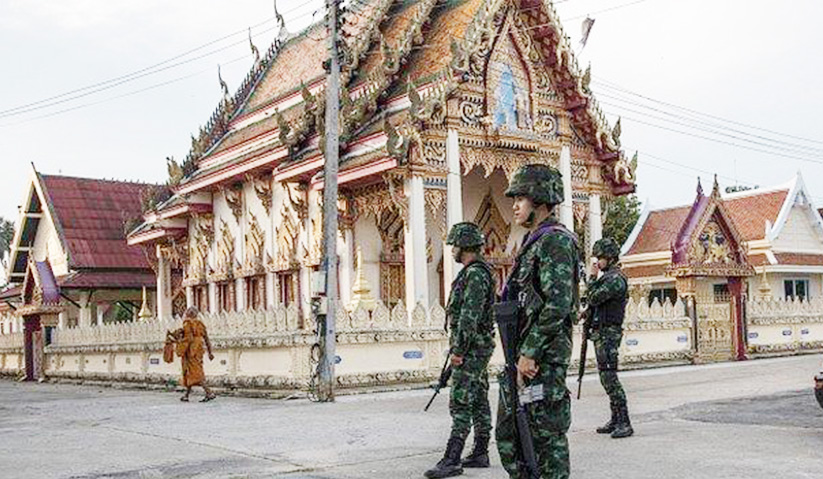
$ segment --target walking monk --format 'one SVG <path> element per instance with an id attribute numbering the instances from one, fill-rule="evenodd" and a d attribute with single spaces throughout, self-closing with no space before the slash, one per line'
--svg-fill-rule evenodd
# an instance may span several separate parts
<path id="1" fill-rule="evenodd" d="M 190 307 L 184 313 L 183 327 L 173 332 L 167 332 L 168 340 L 175 342 L 177 355 L 181 357 L 182 371 L 182 383 L 186 390 L 185 394 L 179 399 L 187 403 L 193 386 L 201 386 L 205 392 L 205 396 L 200 402 L 209 402 L 217 397 L 205 383 L 204 362 L 204 353 L 208 352 L 209 359 L 213 361 L 214 357 L 205 325 L 198 318 L 199 312 L 196 308 Z"/>

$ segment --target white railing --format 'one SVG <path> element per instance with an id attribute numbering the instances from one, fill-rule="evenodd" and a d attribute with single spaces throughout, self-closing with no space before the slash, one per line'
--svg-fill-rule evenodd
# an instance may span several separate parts
<path id="1" fill-rule="evenodd" d="M 7 350 L 22 349 L 24 345 L 24 337 L 22 332 L 18 332 L 16 333 L 9 333 L 0 335 L 0 350 Z"/>
<path id="2" fill-rule="evenodd" d="M 750 324 L 782 324 L 805 323 L 823 323 L 823 298 L 814 298 L 810 300 L 788 299 L 770 299 L 766 300 L 760 299 L 751 300 L 747 302 L 747 319 Z"/>
<path id="3" fill-rule="evenodd" d="M 210 337 L 217 340 L 276 336 L 311 333 L 315 328 L 312 320 L 302 321 L 296 305 L 292 304 L 288 307 L 278 306 L 265 310 L 222 313 L 203 313 L 200 318 L 206 326 Z M 166 332 L 181 327 L 182 319 L 177 318 L 170 320 L 149 319 L 145 321 L 103 324 L 99 326 L 77 327 L 53 331 L 52 344 L 58 347 L 95 346 L 156 343 L 164 341 Z M 442 329 L 445 321 L 445 310 L 437 304 L 428 312 L 420 304 L 409 315 L 402 301 L 390 309 L 378 301 L 372 312 L 360 307 L 350 314 L 342 309 L 338 310 L 337 331 L 343 333 L 367 330 L 400 331 L 405 330 Z"/>
<path id="4" fill-rule="evenodd" d="M 626 308 L 625 319 L 625 323 L 648 322 L 652 321 L 661 322 L 688 319 L 687 317 L 684 303 L 679 298 L 674 302 L 666 298 L 662 303 L 656 298 L 650 304 L 644 299 L 639 301 L 629 298 Z"/>

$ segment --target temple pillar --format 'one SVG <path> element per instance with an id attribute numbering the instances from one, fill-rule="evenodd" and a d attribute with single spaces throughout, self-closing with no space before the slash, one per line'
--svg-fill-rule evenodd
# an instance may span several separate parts
<path id="1" fill-rule="evenodd" d="M 94 316 L 96 317 L 96 325 L 99 326 L 103 325 L 104 321 L 104 315 L 105 311 L 101 308 L 99 303 L 98 302 L 95 306 Z"/>
<path id="2" fill-rule="evenodd" d="M 219 307 L 217 299 L 217 285 L 214 283 L 208 283 L 208 293 L 209 313 L 215 314 L 219 311 Z"/>
<path id="3" fill-rule="evenodd" d="M 405 280 L 407 307 L 410 315 L 418 303 L 422 304 L 427 310 L 429 306 L 428 295 L 428 276 L 426 242 L 425 194 L 422 176 L 413 175 L 412 177 L 405 180 L 404 188 L 408 206 L 407 217 L 405 228 Z"/>
<path id="4" fill-rule="evenodd" d="M 570 230 L 574 231 L 573 202 L 572 196 L 571 159 L 570 145 L 562 145 L 559 161 L 559 170 L 562 176 L 564 191 L 564 198 L 563 202 L 560 206 L 559 217 L 560 222 Z"/>
<path id="5" fill-rule="evenodd" d="M 61 330 L 65 329 L 66 325 L 66 312 L 62 312 L 58 314 L 58 321 L 57 330 Z"/>
<path id="6" fill-rule="evenodd" d="M 463 221 L 463 207 L 461 167 L 459 153 L 459 141 L 458 132 L 454 129 L 449 129 L 447 134 L 446 153 L 446 159 L 448 171 L 447 176 L 446 224 L 447 234 L 452 226 Z M 452 247 L 444 244 L 443 249 L 443 290 L 445 295 L 444 300 L 447 304 L 451 289 L 451 285 L 462 265 L 452 260 Z"/>
<path id="7" fill-rule="evenodd" d="M 238 278 L 234 280 L 235 282 L 235 311 L 240 312 L 245 310 L 247 306 L 246 303 L 245 287 L 245 283 L 244 278 Z"/>
<path id="8" fill-rule="evenodd" d="M 82 328 L 86 328 L 91 326 L 92 318 L 91 297 L 91 293 L 86 291 L 82 291 L 80 295 L 79 303 L 80 307 L 78 319 L 78 326 Z"/>
<path id="9" fill-rule="evenodd" d="M 186 302 L 187 308 L 189 308 L 195 306 L 194 295 L 194 288 L 191 286 L 187 286 L 185 289 L 186 298 Z"/>
<path id="10" fill-rule="evenodd" d="M 275 306 L 277 301 L 275 283 L 275 273 L 271 272 L 267 272 L 265 276 L 266 302 L 266 307 L 271 308 Z"/>
<path id="11" fill-rule="evenodd" d="M 731 295 L 731 315 L 733 339 L 733 354 L 737 360 L 747 360 L 746 329 L 744 319 L 743 283 L 742 279 L 738 277 L 730 277 L 728 280 L 728 288 Z"/>
<path id="12" fill-rule="evenodd" d="M 347 305 L 351 302 L 352 288 L 354 273 L 354 263 L 353 252 L 354 248 L 353 239 L 353 228 L 346 228 L 342 233 L 342 240 L 338 237 L 338 266 L 339 298 L 339 305 Z"/>
<path id="13" fill-rule="evenodd" d="M 157 262 L 157 293 L 156 298 L 157 318 L 161 320 L 171 319 L 173 312 L 172 308 L 171 275 L 170 265 L 162 251 L 162 247 L 158 244 L 156 248 Z"/>
<path id="14" fill-rule="evenodd" d="M 601 200 L 600 194 L 592 193 L 589 198 L 588 219 L 588 235 L 587 256 L 591 256 L 591 249 L 596 241 L 602 238 L 602 223 Z"/>

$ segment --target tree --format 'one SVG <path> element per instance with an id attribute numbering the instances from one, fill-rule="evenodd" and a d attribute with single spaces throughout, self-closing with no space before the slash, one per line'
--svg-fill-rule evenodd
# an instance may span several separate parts
<path id="1" fill-rule="evenodd" d="M 14 230 L 14 223 L 4 218 L 0 217 L 0 258 L 2 258 L 6 253 L 10 251 L 12 240 L 13 242 Z"/>
<path id="2" fill-rule="evenodd" d="M 624 244 L 640 216 L 640 203 L 636 196 L 634 194 L 615 198 L 610 201 L 605 209 L 605 219 L 603 227 L 603 237 L 611 237 L 620 245 Z"/>

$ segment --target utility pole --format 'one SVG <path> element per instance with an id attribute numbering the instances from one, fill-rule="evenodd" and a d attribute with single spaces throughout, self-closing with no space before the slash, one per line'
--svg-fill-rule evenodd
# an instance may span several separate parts
<path id="1" fill-rule="evenodd" d="M 325 337 L 320 375 L 319 397 L 321 401 L 334 401 L 336 328 L 335 321 L 338 304 L 337 255 L 338 209 L 337 205 L 338 191 L 337 181 L 339 162 L 339 109 L 340 67 L 338 47 L 338 0 L 326 0 L 329 41 L 329 68 L 326 85 L 325 138 L 324 185 L 323 208 L 323 268 L 325 275 L 325 287 L 327 306 L 325 320 Z"/>

